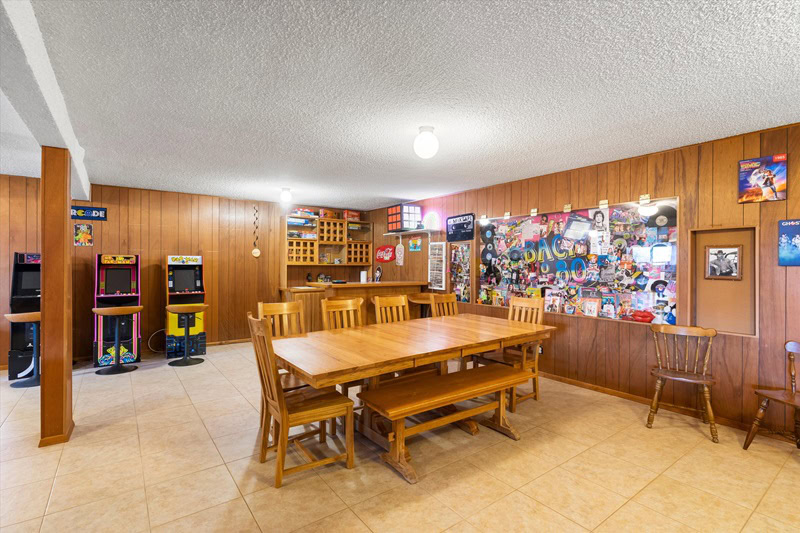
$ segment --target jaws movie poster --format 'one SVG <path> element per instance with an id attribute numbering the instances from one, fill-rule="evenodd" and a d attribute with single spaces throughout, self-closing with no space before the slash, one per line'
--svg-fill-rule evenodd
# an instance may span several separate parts
<path id="1" fill-rule="evenodd" d="M 478 303 L 507 306 L 511 296 L 544 297 L 547 311 L 614 319 L 676 324 L 677 199 L 659 200 L 645 209 L 634 203 L 614 205 L 610 207 L 498 220 L 480 227 L 481 237 Z"/>

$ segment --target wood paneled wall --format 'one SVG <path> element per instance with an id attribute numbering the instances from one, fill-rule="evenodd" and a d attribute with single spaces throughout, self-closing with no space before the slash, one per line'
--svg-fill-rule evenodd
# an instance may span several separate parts
<path id="1" fill-rule="evenodd" d="M 74 202 L 77 204 L 101 206 L 108 209 L 108 222 L 94 222 L 94 247 L 75 247 L 74 288 L 74 354 L 77 359 L 90 357 L 93 339 L 92 316 L 94 262 L 96 253 L 139 254 L 141 259 L 142 285 L 142 337 L 144 346 L 151 334 L 164 327 L 166 298 L 165 279 L 166 256 L 175 254 L 202 255 L 204 259 L 204 276 L 207 302 L 211 306 L 206 313 L 207 342 L 222 342 L 249 338 L 245 317 L 247 311 L 257 312 L 257 301 L 278 301 L 281 207 L 275 203 L 234 200 L 218 197 L 92 185 L 92 202 Z M 259 217 L 258 245 L 262 253 L 256 260 L 251 254 L 254 238 L 254 206 L 258 207 Z M 154 348 L 161 349 L 164 339 L 159 335 L 152 340 Z"/>
<path id="2" fill-rule="evenodd" d="M 7 365 L 10 337 L 10 323 L 3 318 L 4 314 L 9 313 L 9 305 L 11 274 L 14 252 L 39 253 L 41 244 L 38 202 L 40 180 L 36 179 L 0 174 L 0 367 Z"/>
<path id="3" fill-rule="evenodd" d="M 479 216 L 525 215 L 534 207 L 541 213 L 559 211 L 569 202 L 574 209 L 593 207 L 605 198 L 611 203 L 636 201 L 642 193 L 654 198 L 679 196 L 678 321 L 685 324 L 689 316 L 689 228 L 759 225 L 760 309 L 759 338 L 718 334 L 712 370 L 719 382 L 713 389 L 713 405 L 717 415 L 733 422 L 750 424 L 757 408 L 754 387 L 788 387 L 788 375 L 783 345 L 788 339 L 800 340 L 800 268 L 777 267 L 777 223 L 779 219 L 800 218 L 800 126 L 796 124 L 608 163 L 512 182 L 421 201 L 424 210 L 435 209 L 443 217 L 472 212 Z M 540 360 L 543 372 L 642 397 L 652 397 L 655 382 L 648 370 L 656 365 L 654 345 L 648 327 L 639 324 L 547 313 L 546 322 L 559 328 Z M 785 152 L 789 152 L 789 201 L 743 205 L 737 203 L 738 160 Z M 427 236 L 421 252 L 409 253 L 407 238 L 402 239 L 406 247 L 405 265 L 382 264 L 385 280 L 427 279 Z M 668 383 L 663 400 L 680 406 L 695 407 L 697 399 L 690 388 L 679 383 Z M 397 243 L 397 237 L 381 237 L 386 230 L 386 209 L 369 212 L 368 218 L 374 222 L 375 247 Z M 793 431 L 792 412 L 778 408 L 768 411 L 768 427 L 780 430 Z M 474 304 L 460 304 L 461 311 L 505 317 L 506 309 Z M 446 240 L 443 232 L 430 236 L 433 241 Z M 473 270 L 473 292 L 477 280 Z"/>

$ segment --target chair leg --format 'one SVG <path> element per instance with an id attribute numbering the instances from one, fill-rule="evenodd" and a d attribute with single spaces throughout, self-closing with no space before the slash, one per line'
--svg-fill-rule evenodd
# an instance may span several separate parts
<path id="1" fill-rule="evenodd" d="M 652 428 L 654 418 L 657 413 L 662 390 L 664 380 L 659 377 L 656 382 L 655 387 L 655 391 L 651 405 L 646 426 L 648 428 Z"/>
<path id="2" fill-rule="evenodd" d="M 260 462 L 263 463 L 266 461 L 266 456 L 269 446 L 270 439 L 269 438 L 272 427 L 272 422 L 270 414 L 267 411 L 262 418 L 260 456 Z"/>
<path id="3" fill-rule="evenodd" d="M 345 419 L 346 450 L 347 456 L 347 468 L 350 469 L 354 467 L 354 419 L 353 408 L 349 406 Z"/>
<path id="4" fill-rule="evenodd" d="M 532 383 L 534 396 L 534 400 L 538 401 L 539 399 L 539 381 L 538 370 L 537 373 L 533 379 L 532 377 Z"/>
<path id="5" fill-rule="evenodd" d="M 278 432 L 276 465 L 275 478 L 275 488 L 280 488 L 282 484 L 282 480 L 284 471 L 284 466 L 288 445 L 288 433 L 289 427 L 285 424 L 278 424 L 276 421 L 276 431 Z"/>
<path id="6" fill-rule="evenodd" d="M 700 408 L 703 424 L 708 424 L 709 422 L 708 415 L 707 415 L 705 399 L 704 399 L 702 386 L 698 386 L 697 390 L 698 396 L 698 404 Z"/>
<path id="7" fill-rule="evenodd" d="M 706 407 L 706 412 L 708 417 L 712 439 L 714 443 L 719 443 L 718 435 L 711 403 L 711 393 L 710 389 L 707 385 L 703 385 L 703 393 L 705 401 Z"/>
<path id="8" fill-rule="evenodd" d="M 327 439 L 327 419 L 325 420 L 321 420 L 319 423 L 319 442 L 321 443 L 325 443 Z"/>
<path id="9" fill-rule="evenodd" d="M 747 450 L 752 442 L 764 418 L 769 405 L 769 398 L 763 398 L 758 410 L 756 416 L 743 444 L 743 449 Z"/>

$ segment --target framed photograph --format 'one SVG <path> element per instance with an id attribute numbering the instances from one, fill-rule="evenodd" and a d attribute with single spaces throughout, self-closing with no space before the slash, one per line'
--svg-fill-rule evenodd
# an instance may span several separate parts
<path id="1" fill-rule="evenodd" d="M 720 245 L 718 246 L 705 246 L 705 279 L 734 280 L 741 280 L 742 276 L 740 260 L 742 256 L 742 245 Z"/>

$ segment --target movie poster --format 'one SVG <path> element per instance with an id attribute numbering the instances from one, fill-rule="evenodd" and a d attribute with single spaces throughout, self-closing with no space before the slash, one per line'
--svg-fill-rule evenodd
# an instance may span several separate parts
<path id="1" fill-rule="evenodd" d="M 738 203 L 752 203 L 757 202 L 787 200 L 787 155 L 782 153 L 777 155 L 739 161 L 739 192 Z"/>
<path id="2" fill-rule="evenodd" d="M 507 306 L 511 296 L 544 297 L 547 311 L 606 318 L 658 323 L 675 324 L 677 264 L 677 199 L 658 200 L 658 211 L 650 216 L 640 215 L 638 203 L 614 205 L 604 209 L 591 209 L 501 220 L 479 227 L 481 234 L 479 282 L 477 300 L 480 304 Z"/>
<path id="3" fill-rule="evenodd" d="M 471 299 L 470 269 L 471 243 L 467 242 L 455 244 L 450 244 L 450 278 L 451 290 L 456 296 L 458 302 L 470 303 Z"/>
<path id="4" fill-rule="evenodd" d="M 778 252 L 779 262 L 779 266 L 800 266 L 800 219 L 794 219 L 790 220 L 783 220 L 779 221 Z"/>

